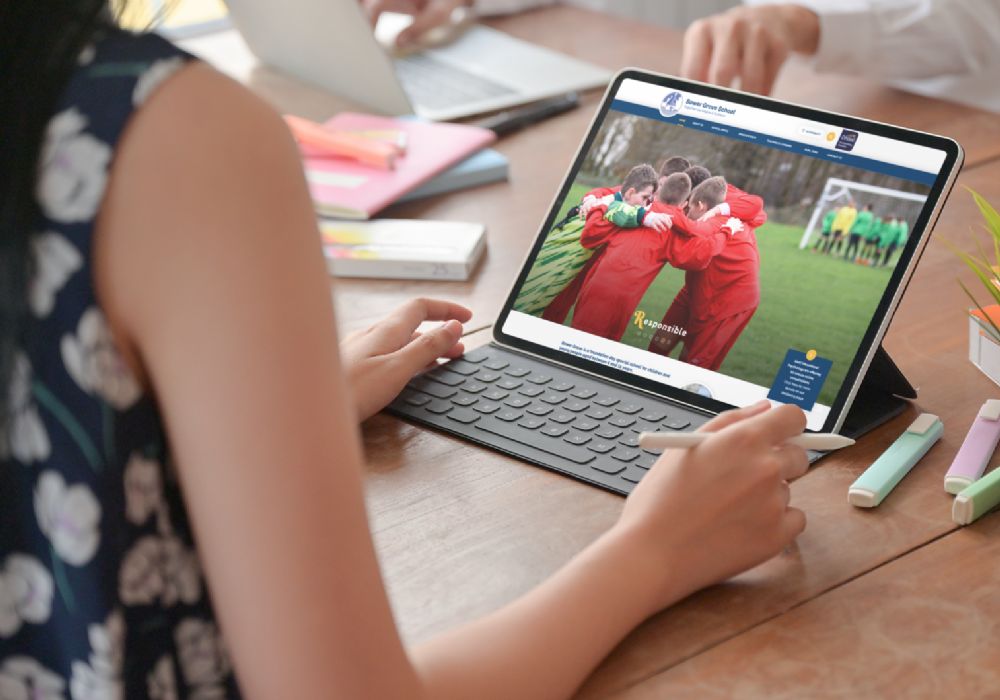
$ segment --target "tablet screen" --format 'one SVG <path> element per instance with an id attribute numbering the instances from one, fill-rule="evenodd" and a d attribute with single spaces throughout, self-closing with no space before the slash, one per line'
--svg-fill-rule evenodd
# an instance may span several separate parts
<path id="1" fill-rule="evenodd" d="M 811 430 L 823 428 L 880 313 L 915 249 L 906 244 L 926 216 L 937 180 L 949 157 L 946 151 L 860 129 L 834 125 L 845 118 L 824 121 L 729 100 L 626 77 L 611 95 L 581 152 L 514 291 L 502 324 L 502 335 L 686 393 L 698 405 L 746 406 L 763 398 L 803 407 Z"/>

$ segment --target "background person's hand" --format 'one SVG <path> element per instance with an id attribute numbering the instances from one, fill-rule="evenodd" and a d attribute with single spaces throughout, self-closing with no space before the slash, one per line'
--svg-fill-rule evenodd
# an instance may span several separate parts
<path id="1" fill-rule="evenodd" d="M 818 17 L 814 12 L 796 4 L 775 4 L 749 7 L 740 7 L 696 21 L 685 31 L 681 72 L 682 77 L 725 86 L 733 85 L 737 79 L 742 90 L 766 95 L 770 93 L 780 69 L 791 52 L 813 55 L 818 47 L 820 30 Z"/>
<path id="2" fill-rule="evenodd" d="M 667 232 L 672 227 L 672 217 L 668 214 L 660 212 L 648 212 L 643 220 L 643 226 L 654 229 L 658 232 L 663 233 Z"/>
<path id="3" fill-rule="evenodd" d="M 652 602 L 657 609 L 712 583 L 719 582 L 767 560 L 782 551 L 806 527 L 803 511 L 789 507 L 790 491 L 787 482 L 804 474 L 809 466 L 805 450 L 784 444 L 788 439 L 801 433 L 807 425 L 803 411 L 791 404 L 772 409 L 767 401 L 721 414 L 701 429 L 716 435 L 693 449 L 667 450 L 627 499 L 621 518 L 615 527 L 621 535 L 637 543 L 647 563 L 647 574 L 663 581 L 662 598 Z"/>
<path id="4" fill-rule="evenodd" d="M 447 301 L 419 298 L 405 304 L 368 329 L 348 335 L 340 344 L 341 355 L 352 390 L 359 420 L 367 419 L 389 404 L 416 374 L 432 365 L 440 358 L 456 358 L 464 352 L 464 347 L 460 341 L 463 329 L 462 324 L 471 318 L 472 312 L 463 306 Z M 441 325 L 422 333 L 416 329 L 425 321 L 446 321 Z"/>
<path id="5" fill-rule="evenodd" d="M 436 28 L 448 25 L 457 9 L 472 6 L 472 0 L 359 0 L 369 17 L 371 23 L 374 28 L 382 12 L 393 12 L 411 15 L 414 19 L 412 24 L 399 33 L 395 43 L 401 47 L 412 45 L 429 32 Z"/>

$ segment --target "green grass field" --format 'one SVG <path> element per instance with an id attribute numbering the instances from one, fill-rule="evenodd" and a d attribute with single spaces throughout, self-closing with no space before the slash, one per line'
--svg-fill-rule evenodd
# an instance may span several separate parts
<path id="1" fill-rule="evenodd" d="M 890 277 L 892 268 L 871 268 L 797 249 L 802 232 L 801 227 L 770 223 L 756 230 L 761 259 L 762 303 L 721 367 L 722 373 L 764 386 L 770 386 L 788 349 L 793 348 L 804 351 L 815 348 L 819 355 L 832 361 L 832 368 L 818 400 L 829 406 L 843 380 L 850 361 Z M 660 319 L 683 284 L 683 272 L 666 266 L 647 291 L 639 306 L 650 319 Z M 645 349 L 653 332 L 630 325 L 622 342 Z M 559 218 L 589 190 L 587 185 L 575 184 L 560 211 Z M 680 345 L 672 355 L 680 354 Z"/>

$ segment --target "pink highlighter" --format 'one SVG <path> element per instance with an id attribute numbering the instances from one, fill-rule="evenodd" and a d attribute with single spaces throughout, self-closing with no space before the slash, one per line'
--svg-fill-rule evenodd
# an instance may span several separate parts
<path id="1" fill-rule="evenodd" d="M 987 400 L 982 406 L 961 447 L 944 478 L 944 488 L 947 493 L 957 494 L 982 476 L 1000 439 L 1000 400 Z"/>

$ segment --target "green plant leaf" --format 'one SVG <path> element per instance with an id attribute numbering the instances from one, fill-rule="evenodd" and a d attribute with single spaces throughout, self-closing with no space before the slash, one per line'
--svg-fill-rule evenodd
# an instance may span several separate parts
<path id="1" fill-rule="evenodd" d="M 975 305 L 977 309 L 981 312 L 991 328 L 990 330 L 995 342 L 1000 343 L 1000 329 L 989 314 L 985 310 L 962 282 L 958 280 L 959 284 L 965 293 Z"/>
<path id="2" fill-rule="evenodd" d="M 974 257 L 956 248 L 951 243 L 946 242 L 975 275 L 979 278 L 983 285 L 993 298 L 996 303 L 1000 304 L 1000 289 L 992 282 L 995 277 L 992 271 L 988 265 L 985 265 Z"/>
<path id="3" fill-rule="evenodd" d="M 972 195 L 976 204 L 980 211 L 987 225 L 987 229 L 995 239 L 1000 239 L 1000 215 L 992 205 L 976 191 L 969 188 L 967 188 Z"/>

